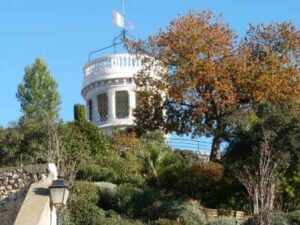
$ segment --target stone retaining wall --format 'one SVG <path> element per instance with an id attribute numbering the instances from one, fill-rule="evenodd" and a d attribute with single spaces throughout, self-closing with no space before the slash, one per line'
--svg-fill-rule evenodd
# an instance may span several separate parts
<path id="1" fill-rule="evenodd" d="M 0 168 L 0 202 L 9 198 L 14 197 L 15 194 L 20 191 L 24 190 L 24 188 L 28 188 L 32 182 L 37 182 L 42 176 L 47 174 L 47 164 L 42 164 L 40 165 L 30 165 L 21 167 L 9 168 Z"/>
<path id="2" fill-rule="evenodd" d="M 37 165 L 31 165 L 19 167 L 0 168 L 0 217 L 1 225 L 9 225 L 13 223 L 21 205 L 31 184 L 39 180 L 44 177 L 48 174 L 47 170 L 48 166 L 47 164 L 41 164 Z"/>

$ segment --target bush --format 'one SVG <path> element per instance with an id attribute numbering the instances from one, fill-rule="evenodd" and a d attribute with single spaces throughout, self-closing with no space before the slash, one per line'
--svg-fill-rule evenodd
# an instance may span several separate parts
<path id="1" fill-rule="evenodd" d="M 144 225 L 144 223 L 138 220 L 133 220 L 121 218 L 120 216 L 115 215 L 112 217 L 107 217 L 103 222 L 102 220 L 102 225 Z"/>
<path id="2" fill-rule="evenodd" d="M 212 162 L 204 163 L 200 163 L 198 162 L 193 165 L 190 172 L 194 179 L 195 179 L 196 183 L 200 184 L 204 190 L 210 189 L 212 187 L 218 183 L 223 179 L 224 172 L 224 168 L 221 164 Z"/>
<path id="3" fill-rule="evenodd" d="M 134 207 L 134 211 L 135 217 L 149 219 L 153 220 L 159 218 L 154 216 L 153 213 L 153 204 L 156 200 L 157 199 L 161 198 L 160 197 L 159 193 L 154 189 L 149 187 L 145 187 L 140 195 L 135 200 Z"/>
<path id="4" fill-rule="evenodd" d="M 117 185 L 114 184 L 109 182 L 99 182 L 95 183 L 99 188 L 101 196 L 100 199 L 100 206 L 104 209 L 106 210 L 115 209 L 118 207 L 117 186 Z"/>
<path id="5" fill-rule="evenodd" d="M 288 215 L 289 225 L 299 225 L 300 223 L 300 211 L 298 211 L 300 210 L 288 213 Z"/>
<path id="6" fill-rule="evenodd" d="M 250 211 L 248 201 L 248 197 L 247 199 L 248 194 L 246 190 L 242 185 L 236 178 L 232 177 L 232 173 L 231 175 L 229 171 L 225 173 L 224 179 L 219 185 L 212 187 L 211 191 L 204 196 L 202 200 L 202 204 L 209 208 L 216 208 L 220 211 L 220 215 L 229 216 L 228 212 L 232 210 L 237 211 L 235 210 L 244 211 Z"/>
<path id="7" fill-rule="evenodd" d="M 124 220 L 120 220 L 119 224 L 122 225 L 144 225 L 144 223 L 138 220 L 132 220 L 122 219 Z"/>
<path id="8" fill-rule="evenodd" d="M 74 224 L 75 225 L 83 225 L 81 224 L 90 225 L 101 225 L 105 219 L 105 212 L 96 205 L 90 203 L 90 202 L 81 200 L 83 201 L 78 201 L 77 204 L 73 205 L 71 211 L 71 220 Z"/>
<path id="9" fill-rule="evenodd" d="M 89 171 L 89 166 L 92 165 L 99 164 L 96 160 L 99 156 L 111 154 L 108 151 L 108 143 L 104 132 L 100 130 L 89 122 L 81 121 L 76 122 L 70 122 L 65 124 L 61 124 L 59 131 L 61 147 L 60 150 L 60 171 L 61 175 L 65 177 L 69 182 L 73 182 L 75 178 L 79 178 L 83 180 L 90 180 L 91 174 L 87 173 L 86 170 Z M 99 168 L 102 166 L 100 163 Z"/>
<path id="10" fill-rule="evenodd" d="M 79 182 L 75 182 L 73 187 L 71 190 L 71 197 L 69 205 L 71 224 L 78 225 L 83 225 L 81 224 L 90 225 L 101 225 L 105 219 L 105 212 L 97 206 L 100 198 L 99 192 L 99 188 L 95 185 L 89 182 L 77 181 Z"/>
<path id="11" fill-rule="evenodd" d="M 232 218 L 228 217 L 221 217 L 217 218 L 217 219 L 213 221 L 210 221 L 206 224 L 209 225 L 236 225 L 238 224 L 236 220 Z"/>
<path id="12" fill-rule="evenodd" d="M 116 195 L 117 189 L 117 185 L 113 183 L 109 182 L 102 181 L 104 182 L 94 182 L 94 186 L 95 184 L 99 189 L 101 194 L 108 194 L 112 196 L 112 195 Z"/>
<path id="13" fill-rule="evenodd" d="M 112 210 L 120 214 L 124 214 L 128 217 L 134 217 L 135 200 L 142 192 L 142 190 L 136 187 L 129 183 L 122 184 L 118 186 L 112 183 L 106 182 L 99 182 L 95 183 L 100 189 L 101 196 L 100 201 L 100 205 L 103 209 L 108 210 Z"/>
<path id="14" fill-rule="evenodd" d="M 295 212 L 288 213 L 280 212 L 274 212 L 271 216 L 271 225 L 299 225 L 300 223 L 300 215 L 299 211 L 295 211 Z M 254 217 L 252 217 L 243 223 L 243 225 L 257 225 L 258 223 L 256 218 Z"/>
<path id="15" fill-rule="evenodd" d="M 182 203 L 178 202 L 174 201 L 176 202 L 173 202 L 171 207 L 167 210 L 167 218 L 173 219 L 175 220 L 178 218 L 183 225 L 204 225 L 205 223 L 205 216 L 199 204 L 194 204 L 191 202 L 186 202 Z"/>
<path id="16" fill-rule="evenodd" d="M 166 219 L 159 219 L 155 221 L 154 224 L 155 225 L 175 225 L 177 222 L 178 221 Z"/>
<path id="17" fill-rule="evenodd" d="M 142 190 L 133 186 L 132 184 L 122 184 L 118 186 L 117 191 L 118 203 L 119 203 L 118 207 L 120 207 L 118 209 L 120 213 L 125 214 L 129 217 L 133 217 L 134 215 L 135 204 L 135 200 L 142 194 Z"/>
<path id="18" fill-rule="evenodd" d="M 71 190 L 71 201 L 74 201 L 85 200 L 95 204 L 97 204 L 99 203 L 100 195 L 99 187 L 98 187 L 94 184 L 90 182 L 84 181 L 76 181 L 74 184 L 74 185 Z"/>
<path id="19" fill-rule="evenodd" d="M 144 181 L 143 175 L 140 172 L 140 166 L 138 161 L 137 156 L 132 153 L 124 154 L 120 152 L 112 147 L 112 149 L 106 152 L 97 155 L 93 157 L 94 163 L 85 164 L 85 167 L 79 173 L 79 179 L 85 180 L 100 181 L 104 181 L 111 182 L 116 184 L 127 183 L 131 183 L 139 186 L 143 185 Z"/>
<path id="20" fill-rule="evenodd" d="M 75 225 L 75 223 L 73 223 L 71 219 L 70 210 L 67 208 L 65 208 L 65 209 L 59 212 L 59 215 L 57 219 L 57 225 Z"/>
<path id="21" fill-rule="evenodd" d="M 162 172 L 160 178 L 160 182 L 165 188 L 181 195 L 188 195 L 189 197 L 204 200 L 207 198 L 208 194 L 215 190 L 219 185 L 222 185 L 224 174 L 224 169 L 222 165 L 218 163 L 208 162 L 210 163 L 195 162 L 191 162 L 190 165 L 186 165 L 179 159 L 173 161 L 175 162 L 166 166 Z"/>
<path id="22" fill-rule="evenodd" d="M 273 213 L 271 217 L 272 225 L 289 225 L 289 220 L 288 222 L 287 214 L 286 214 L 282 212 L 277 212 Z"/>

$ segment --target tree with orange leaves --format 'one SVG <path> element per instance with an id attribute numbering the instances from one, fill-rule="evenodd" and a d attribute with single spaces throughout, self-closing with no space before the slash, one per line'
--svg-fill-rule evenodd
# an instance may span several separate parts
<path id="1" fill-rule="evenodd" d="M 272 24 L 267 26 L 262 24 L 255 26 L 250 25 L 250 27 L 244 40 L 241 41 L 238 48 L 238 54 L 240 58 L 240 66 L 239 73 L 236 77 L 240 94 L 239 98 L 243 101 L 258 104 L 262 102 L 269 102 L 278 104 L 290 101 L 299 103 L 300 85 L 300 75 L 299 71 L 300 53 L 300 33 L 292 23 L 283 22 L 285 23 Z"/>
<path id="2" fill-rule="evenodd" d="M 291 23 L 278 24 L 267 26 L 260 25 L 256 27 L 251 27 L 244 40 L 237 42 L 237 36 L 228 24 L 224 23 L 220 17 L 216 17 L 210 12 L 205 11 L 200 13 L 190 13 L 172 21 L 166 31 L 161 31 L 156 35 L 149 37 L 147 41 L 132 42 L 127 40 L 126 45 L 130 52 L 141 54 L 145 54 L 149 56 L 145 61 L 145 68 L 139 72 L 136 81 L 139 95 L 142 96 L 135 112 L 137 127 L 144 130 L 163 129 L 167 132 L 175 132 L 179 134 L 191 134 L 195 136 L 205 135 L 213 137 L 210 160 L 220 160 L 220 145 L 227 132 L 234 125 L 231 119 L 233 113 L 242 108 L 252 106 L 264 101 L 274 101 L 299 100 L 299 72 L 297 68 L 299 60 L 299 33 Z M 152 99 L 159 93 L 165 93 L 161 105 Z M 155 78 L 148 75 L 158 63 L 161 69 L 155 70 Z"/>

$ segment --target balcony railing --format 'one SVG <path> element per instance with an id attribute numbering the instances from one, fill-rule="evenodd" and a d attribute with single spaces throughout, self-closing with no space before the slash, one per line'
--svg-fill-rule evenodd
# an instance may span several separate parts
<path id="1" fill-rule="evenodd" d="M 190 139 L 182 138 L 169 137 L 167 140 L 167 144 L 171 147 L 175 149 L 186 150 L 188 150 L 198 152 L 208 153 L 210 152 L 212 143 L 209 141 L 203 141 Z"/>
<path id="2" fill-rule="evenodd" d="M 142 59 L 138 58 L 135 56 L 127 54 L 116 54 L 118 55 L 113 55 L 97 58 L 88 63 L 84 68 L 85 79 L 86 78 L 94 74 L 97 74 L 102 71 L 113 68 L 120 69 L 120 68 L 125 69 L 139 69 L 142 65 Z"/>

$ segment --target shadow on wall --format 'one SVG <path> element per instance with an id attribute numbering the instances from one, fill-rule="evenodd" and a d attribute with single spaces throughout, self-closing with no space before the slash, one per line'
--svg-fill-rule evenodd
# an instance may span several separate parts
<path id="1" fill-rule="evenodd" d="M 49 188 L 36 188 L 33 190 L 36 195 L 47 196 L 49 196 L 50 195 Z"/>

